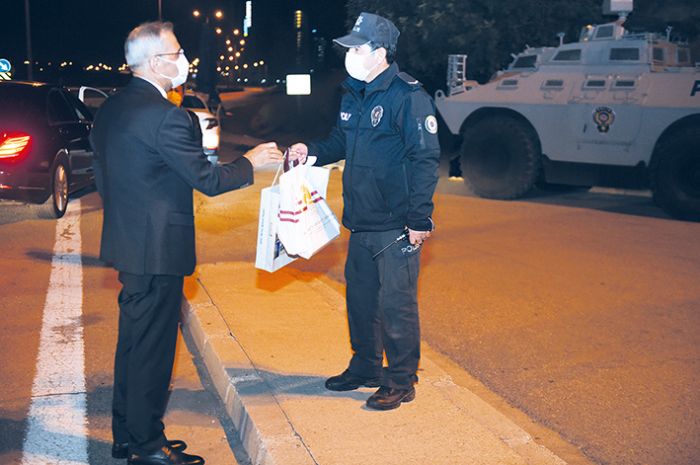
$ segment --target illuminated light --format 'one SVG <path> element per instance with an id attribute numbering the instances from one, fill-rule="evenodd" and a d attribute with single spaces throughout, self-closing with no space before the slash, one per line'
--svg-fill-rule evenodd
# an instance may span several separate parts
<path id="1" fill-rule="evenodd" d="M 240 30 L 238 29 L 234 29 L 233 32 L 234 35 L 237 36 L 240 34 Z"/>
<path id="2" fill-rule="evenodd" d="M 218 35 L 222 34 L 222 29 L 220 28 L 216 28 L 216 34 L 220 34 Z"/>
<path id="3" fill-rule="evenodd" d="M 226 49 L 230 52 L 233 52 L 233 47 L 228 47 L 228 49 Z"/>
<path id="4" fill-rule="evenodd" d="M 230 70 L 230 66 L 226 66 L 225 68 L 228 72 Z"/>
<path id="5" fill-rule="evenodd" d="M 239 65 L 235 65 L 234 68 L 234 70 L 239 70 L 240 66 L 239 68 Z"/>
<path id="6" fill-rule="evenodd" d="M 258 67 L 258 62 L 254 62 L 253 65 L 254 67 Z"/>
<path id="7" fill-rule="evenodd" d="M 245 77 L 244 82 L 248 82 L 248 78 L 246 78 Z"/>
<path id="8" fill-rule="evenodd" d="M 287 83 L 286 90 L 288 95 L 311 95 L 311 78 L 310 74 L 297 74 L 295 75 L 291 74 L 286 76 Z"/>
<path id="9" fill-rule="evenodd" d="M 31 136 L 25 133 L 17 132 L 15 133 L 3 133 L 0 137 L 0 159 L 17 158 L 27 153 L 31 146 Z"/>
<path id="10" fill-rule="evenodd" d="M 218 19 L 222 19 L 223 17 L 223 12 L 221 10 L 217 10 L 215 13 L 215 17 Z"/>
<path id="11" fill-rule="evenodd" d="M 246 41 L 245 43 L 245 39 L 241 39 L 239 42 L 240 45 L 245 45 Z"/>
<path id="12" fill-rule="evenodd" d="M 241 56 L 241 52 L 236 52 L 235 55 L 236 57 L 240 57 Z"/>
<path id="13" fill-rule="evenodd" d="M 200 17 L 201 13 L 199 10 L 194 10 L 193 12 L 193 16 L 196 17 Z"/>
<path id="14" fill-rule="evenodd" d="M 231 44 L 231 40 L 229 39 L 227 39 L 225 43 L 227 44 L 225 45 L 229 45 Z"/>
<path id="15" fill-rule="evenodd" d="M 219 58 L 220 60 L 224 60 L 225 58 L 225 56 L 224 55 L 220 55 Z"/>
<path id="16" fill-rule="evenodd" d="M 229 57 L 229 61 L 233 61 L 234 60 L 234 56 L 229 56 L 228 59 Z"/>
<path id="17" fill-rule="evenodd" d="M 23 64 L 28 65 L 30 64 L 29 60 L 25 60 L 23 63 Z"/>
<path id="18" fill-rule="evenodd" d="M 302 27 L 302 22 L 303 14 L 301 10 L 296 10 L 295 13 L 295 23 L 296 29 L 301 29 Z"/>
<path id="19" fill-rule="evenodd" d="M 221 72 L 221 67 L 217 67 L 217 72 Z"/>
<path id="20" fill-rule="evenodd" d="M 259 61 L 260 65 L 264 65 L 265 64 L 263 60 L 261 60 Z"/>
<path id="21" fill-rule="evenodd" d="M 244 64 L 243 67 L 244 69 L 248 69 L 248 64 Z"/>

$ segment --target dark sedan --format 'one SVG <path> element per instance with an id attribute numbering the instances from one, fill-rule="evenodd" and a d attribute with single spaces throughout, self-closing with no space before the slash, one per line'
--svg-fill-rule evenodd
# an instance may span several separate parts
<path id="1" fill-rule="evenodd" d="M 49 218 L 60 218 L 66 211 L 69 195 L 92 184 L 94 180 L 92 169 L 92 151 L 88 138 L 92 123 L 92 115 L 83 103 L 61 86 L 37 83 L 11 82 L 0 82 L 0 198 L 40 204 L 39 216 Z"/>

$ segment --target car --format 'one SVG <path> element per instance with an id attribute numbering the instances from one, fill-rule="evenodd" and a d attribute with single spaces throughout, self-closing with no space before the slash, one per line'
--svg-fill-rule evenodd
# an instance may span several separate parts
<path id="1" fill-rule="evenodd" d="M 185 109 L 191 111 L 197 116 L 201 128 L 203 149 L 209 160 L 215 163 L 218 158 L 218 151 L 220 143 L 220 128 L 219 119 L 213 114 L 209 110 L 204 100 L 194 93 L 189 91 L 184 94 L 181 106 Z"/>
<path id="2" fill-rule="evenodd" d="M 94 185 L 94 175 L 92 167 L 93 153 L 89 140 L 93 117 L 89 109 L 63 86 L 35 82 L 1 81 L 0 86 L 0 200 L 18 201 L 39 204 L 38 216 L 44 218 L 60 218 L 66 213 L 69 196 L 79 190 Z"/>

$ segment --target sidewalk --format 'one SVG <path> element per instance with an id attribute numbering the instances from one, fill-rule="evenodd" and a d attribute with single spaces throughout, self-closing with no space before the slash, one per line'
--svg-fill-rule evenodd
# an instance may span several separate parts
<path id="1" fill-rule="evenodd" d="M 196 275 L 186 279 L 185 292 L 187 300 L 183 306 L 184 329 L 195 343 L 208 369 L 214 384 L 253 464 L 268 465 L 427 465 L 467 464 L 472 465 L 563 465 L 564 461 L 534 441 L 532 437 L 472 392 L 455 384 L 450 376 L 427 356 L 422 357 L 416 400 L 392 411 L 380 412 L 367 409 L 364 402 L 374 389 L 336 393 L 326 390 L 323 385 L 325 378 L 339 373 L 346 367 L 350 352 L 343 296 L 321 276 L 289 268 L 270 274 L 255 269 L 251 263 L 219 262 L 200 266 Z"/>

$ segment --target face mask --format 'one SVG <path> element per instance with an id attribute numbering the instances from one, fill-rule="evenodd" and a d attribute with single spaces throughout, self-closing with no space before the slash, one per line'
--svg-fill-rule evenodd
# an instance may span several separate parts
<path id="1" fill-rule="evenodd" d="M 374 56 L 374 51 L 367 55 L 359 55 L 352 53 L 346 53 L 345 60 L 345 68 L 349 75 L 357 80 L 364 81 L 379 64 L 377 61 L 370 69 L 365 68 L 364 65 L 365 59 L 369 56 Z"/>
<path id="2" fill-rule="evenodd" d="M 176 61 L 172 61 L 159 57 L 165 61 L 176 65 L 178 73 L 175 77 L 170 77 L 161 73 L 157 73 L 161 76 L 170 80 L 173 88 L 178 87 L 186 82 L 188 76 L 189 70 L 189 63 L 185 55 L 181 53 L 178 57 Z"/>

